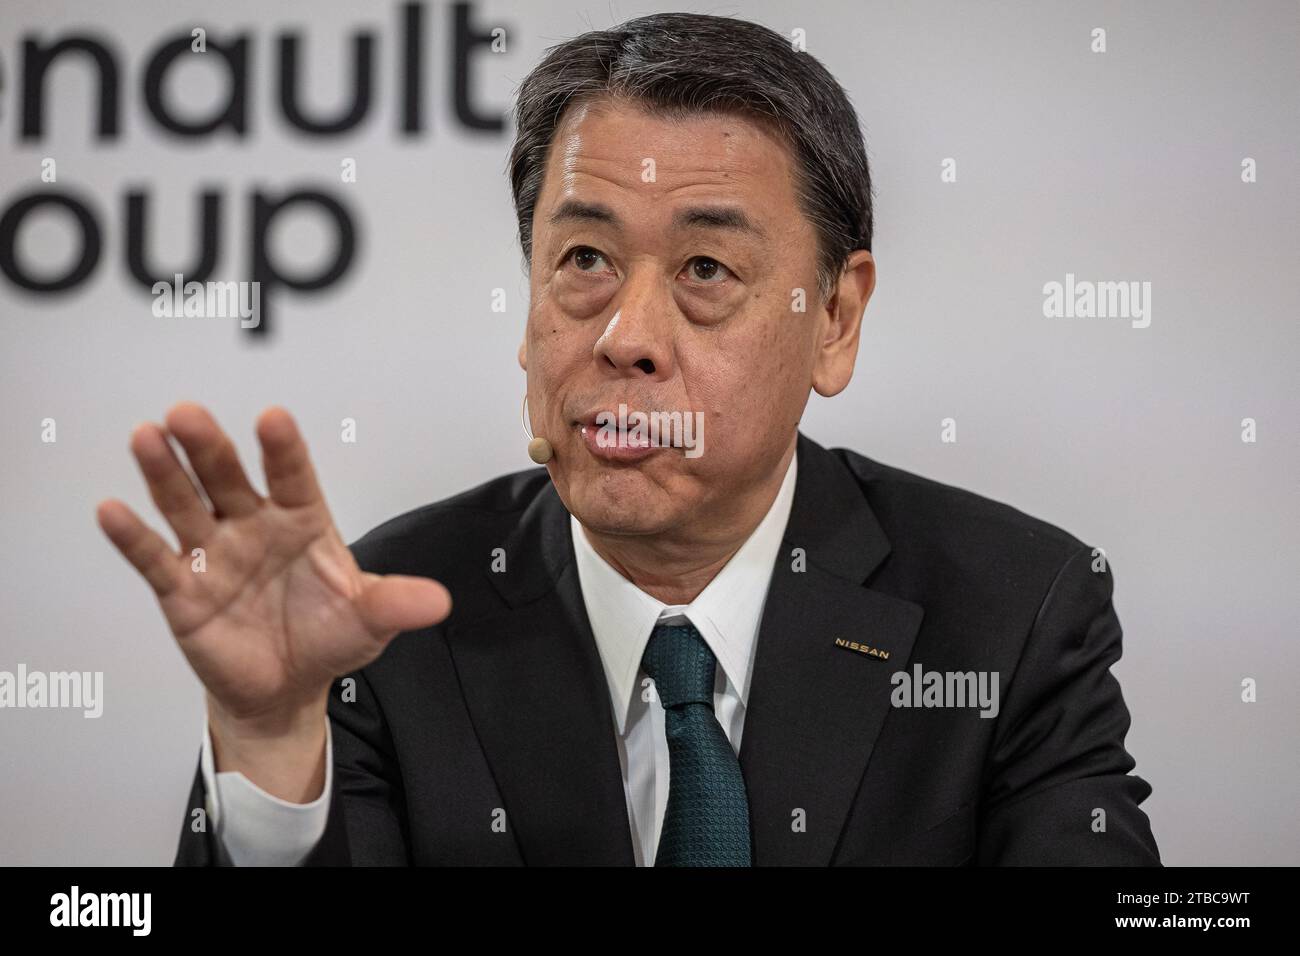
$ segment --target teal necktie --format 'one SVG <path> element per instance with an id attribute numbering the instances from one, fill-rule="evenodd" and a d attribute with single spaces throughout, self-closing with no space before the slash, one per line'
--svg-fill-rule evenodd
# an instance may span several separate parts
<path id="1" fill-rule="evenodd" d="M 716 659 L 694 625 L 660 624 L 654 629 L 642 660 L 643 671 L 654 680 L 657 695 L 665 710 L 665 725 L 669 754 L 669 793 L 654 866 L 752 866 L 748 802 L 739 761 L 713 711 Z"/>

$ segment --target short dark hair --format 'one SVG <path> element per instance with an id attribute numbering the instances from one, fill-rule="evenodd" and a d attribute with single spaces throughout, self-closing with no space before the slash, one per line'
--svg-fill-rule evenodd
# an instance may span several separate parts
<path id="1" fill-rule="evenodd" d="M 551 143 L 565 110 L 578 101 L 604 96 L 628 98 L 653 111 L 675 117 L 710 112 L 742 113 L 776 128 L 794 154 L 799 202 L 818 235 L 818 279 L 823 299 L 830 295 L 851 251 L 871 248 L 873 226 L 871 181 L 863 137 L 856 114 L 845 91 L 821 63 L 806 52 L 796 52 L 790 40 L 759 24 L 733 18 L 687 13 L 663 13 L 634 19 L 611 29 L 588 32 L 551 48 L 521 84 L 515 103 L 516 136 L 508 166 L 524 257 L 531 261 L 533 216 Z"/>

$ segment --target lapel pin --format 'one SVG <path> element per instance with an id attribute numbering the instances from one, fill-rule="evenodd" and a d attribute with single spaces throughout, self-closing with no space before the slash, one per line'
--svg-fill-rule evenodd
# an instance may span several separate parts
<path id="1" fill-rule="evenodd" d="M 888 660 L 890 656 L 890 651 L 859 642 L 836 638 L 834 642 L 835 646 L 873 658 L 880 660 Z"/>

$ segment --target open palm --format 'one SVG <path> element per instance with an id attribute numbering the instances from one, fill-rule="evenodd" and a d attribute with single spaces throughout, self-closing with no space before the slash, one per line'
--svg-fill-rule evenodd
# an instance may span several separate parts
<path id="1" fill-rule="evenodd" d="M 333 524 L 306 447 L 290 415 L 281 408 L 267 409 L 256 423 L 269 496 L 262 496 L 250 485 L 231 442 L 207 410 L 190 402 L 175 406 L 165 418 L 166 431 L 150 423 L 136 428 L 130 445 L 148 484 L 151 497 L 180 541 L 179 553 L 120 501 L 108 500 L 99 505 L 98 520 L 109 539 L 150 584 L 180 648 L 211 696 L 231 714 L 242 719 L 291 708 L 320 695 L 335 677 L 371 663 L 398 632 L 436 624 L 450 612 L 450 596 L 442 585 L 427 578 L 371 574 L 361 571 Z M 167 431 L 181 444 L 200 487 L 196 487 L 167 441 Z"/>

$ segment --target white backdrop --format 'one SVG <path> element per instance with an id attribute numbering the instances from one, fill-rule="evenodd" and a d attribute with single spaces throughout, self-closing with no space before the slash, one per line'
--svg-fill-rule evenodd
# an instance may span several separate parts
<path id="1" fill-rule="evenodd" d="M 1116 669 L 1135 722 L 1127 743 L 1155 794 L 1144 804 L 1167 864 L 1298 863 L 1300 774 L 1297 764 L 1297 471 L 1297 299 L 1300 22 L 1293 3 L 857 3 L 789 7 L 777 2 L 678 7 L 754 18 L 787 35 L 795 29 L 848 90 L 864 122 L 878 195 L 876 252 L 879 274 L 853 385 L 835 400 L 813 399 L 803 427 L 813 438 L 1006 501 L 1104 548 L 1114 564 L 1126 655 Z M 504 168 L 510 134 L 466 129 L 453 108 L 452 3 L 423 2 L 423 131 L 399 132 L 402 8 L 396 3 L 178 2 L 122 3 L 6 0 L 0 10 L 0 215 L 33 190 L 78 197 L 95 216 L 103 239 L 98 268 L 67 295 L 31 294 L 0 274 L 0 508 L 0 669 L 103 671 L 104 711 L 0 709 L 0 864 L 170 863 L 195 765 L 203 720 L 202 695 L 145 587 L 96 529 L 94 504 L 113 495 L 156 517 L 126 446 L 131 427 L 186 397 L 211 406 L 255 466 L 254 416 L 271 402 L 289 406 L 306 432 L 341 530 L 350 541 L 389 516 L 529 464 L 518 424 L 523 378 L 515 360 L 528 302 Z M 154 318 L 149 293 L 126 272 L 126 194 L 141 189 L 151 205 L 146 256 L 166 274 L 195 260 L 199 193 L 212 189 L 223 197 L 217 278 L 248 279 L 251 197 L 319 188 L 350 210 L 359 243 L 348 274 L 318 294 L 274 291 L 271 335 L 241 333 L 236 320 Z M 154 122 L 141 89 L 153 49 L 199 25 L 212 37 L 249 36 L 248 134 L 178 139 Z M 469 5 L 476 29 L 506 28 L 506 51 L 471 53 L 469 94 L 476 111 L 499 116 L 545 46 L 665 6 L 603 2 Z M 349 91 L 351 36 L 374 34 L 374 101 L 358 128 L 330 138 L 293 130 L 278 108 L 279 34 L 300 33 L 306 109 L 336 111 Z M 43 135 L 24 139 L 23 44 L 85 34 L 112 46 L 120 76 L 120 134 L 96 137 L 99 82 L 87 59 L 62 59 L 47 78 Z M 1151 323 L 1043 317 L 1043 286 L 1070 273 L 1082 279 L 1151 282 Z M 57 276 L 76 259 L 77 238 L 66 216 L 31 214 L 13 237 L 15 263 L 27 274 Z M 320 214 L 284 215 L 268 241 L 283 268 L 310 272 L 331 254 L 333 227 Z M 183 59 L 168 77 L 164 97 L 177 114 L 202 115 L 225 96 L 226 81 L 213 60 Z M 340 441 L 341 419 L 357 420 L 357 443 Z M 941 443 L 941 420 L 952 417 L 959 440 Z M 1258 441 L 1242 442 L 1242 419 L 1257 421 Z M 1258 701 L 1241 702 L 1245 678 L 1257 680 Z M 357 182 L 341 182 L 341 162 L 356 160 Z M 56 182 L 41 182 L 43 159 L 55 159 Z M 55 419 L 57 441 L 42 441 L 42 420 Z M 1093 52 L 1093 29 L 1106 29 L 1106 52 Z M 1242 182 L 1244 159 L 1254 159 L 1257 181 Z M 491 310 L 494 289 L 505 289 L 506 311 Z M 947 158 L 956 160 L 956 182 L 940 177 Z"/>

